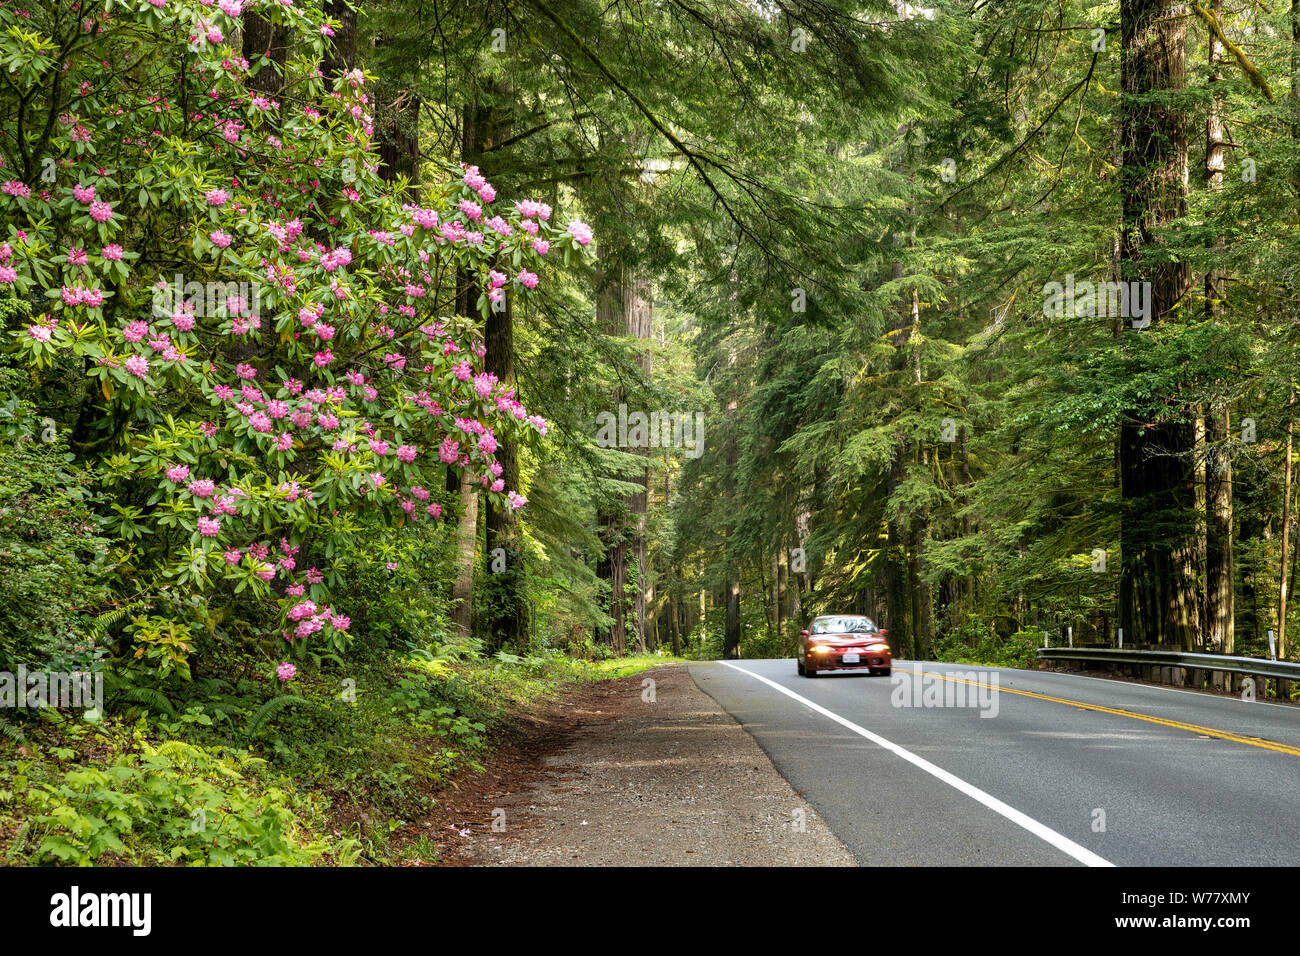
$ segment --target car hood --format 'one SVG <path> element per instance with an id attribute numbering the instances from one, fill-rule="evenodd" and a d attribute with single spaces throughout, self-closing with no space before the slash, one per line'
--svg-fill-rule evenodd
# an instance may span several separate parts
<path id="1" fill-rule="evenodd" d="M 835 646 L 853 644 L 882 644 L 887 645 L 887 640 L 879 635 L 880 634 L 814 634 L 809 636 L 809 641 L 815 643 L 823 643 Z"/>

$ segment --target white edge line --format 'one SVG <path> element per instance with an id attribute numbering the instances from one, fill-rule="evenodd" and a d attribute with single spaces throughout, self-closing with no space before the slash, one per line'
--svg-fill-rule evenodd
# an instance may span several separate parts
<path id="1" fill-rule="evenodd" d="M 1059 850 L 1087 866 L 1094 867 L 1112 867 L 1116 865 L 975 786 L 884 738 L 813 702 L 767 678 L 727 661 L 718 662 L 758 680 L 898 756 L 1023 828 Z"/>

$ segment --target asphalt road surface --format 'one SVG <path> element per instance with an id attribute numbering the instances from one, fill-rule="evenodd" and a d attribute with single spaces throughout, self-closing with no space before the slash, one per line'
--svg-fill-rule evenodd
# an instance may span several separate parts
<path id="1" fill-rule="evenodd" d="M 892 677 L 837 672 L 806 680 L 787 659 L 694 664 L 689 668 L 696 683 L 744 726 L 786 778 L 862 865 L 1291 866 L 1300 847 L 1300 708 L 1065 674 L 896 660 Z"/>

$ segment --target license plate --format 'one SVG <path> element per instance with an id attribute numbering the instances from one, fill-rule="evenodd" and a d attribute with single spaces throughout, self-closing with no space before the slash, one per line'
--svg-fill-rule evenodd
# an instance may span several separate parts
<path id="1" fill-rule="evenodd" d="M 842 661 L 847 664 L 855 664 L 859 662 L 859 655 L 855 653 L 847 653 L 842 656 Z"/>

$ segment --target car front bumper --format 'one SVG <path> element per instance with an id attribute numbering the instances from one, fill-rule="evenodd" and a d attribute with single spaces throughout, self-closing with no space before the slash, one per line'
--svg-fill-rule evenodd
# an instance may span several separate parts
<path id="1" fill-rule="evenodd" d="M 854 652 L 835 651 L 827 653 L 809 653 L 805 659 L 805 666 L 818 670 L 836 670 L 881 669 L 891 667 L 891 655 L 877 652 L 858 652 L 858 662 L 845 662 L 843 658 L 845 654 Z"/>

